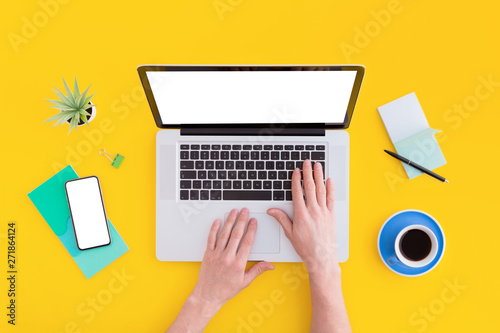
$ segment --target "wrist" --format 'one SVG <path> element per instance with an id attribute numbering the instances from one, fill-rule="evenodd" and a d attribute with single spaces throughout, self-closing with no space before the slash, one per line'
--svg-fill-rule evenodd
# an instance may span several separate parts
<path id="1" fill-rule="evenodd" d="M 330 263 L 321 265 L 317 264 L 305 264 L 309 274 L 310 282 L 317 284 L 340 282 L 341 278 L 341 268 L 337 262 Z"/>
<path id="2" fill-rule="evenodd" d="M 189 295 L 186 303 L 188 302 L 195 308 L 196 308 L 199 315 L 210 320 L 219 310 L 222 307 L 223 303 L 220 303 L 213 300 L 208 299 L 202 295 L 196 287 L 195 287 L 192 293 Z"/>

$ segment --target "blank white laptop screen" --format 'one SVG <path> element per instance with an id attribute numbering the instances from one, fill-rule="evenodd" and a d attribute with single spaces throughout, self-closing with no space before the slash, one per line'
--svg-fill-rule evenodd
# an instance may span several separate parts
<path id="1" fill-rule="evenodd" d="M 157 106 L 163 124 L 172 124 L 275 123 L 343 123 L 345 118 L 357 71 L 321 71 L 152 71 L 148 71 L 147 75 Z"/>

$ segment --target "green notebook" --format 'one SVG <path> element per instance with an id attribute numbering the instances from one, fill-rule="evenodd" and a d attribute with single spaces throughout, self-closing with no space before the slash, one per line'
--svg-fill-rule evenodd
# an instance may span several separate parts
<path id="1" fill-rule="evenodd" d="M 91 277 L 111 263 L 123 254 L 128 251 L 128 247 L 125 243 L 108 218 L 109 229 L 111 237 L 111 244 L 107 246 L 81 251 L 77 247 L 65 191 L 65 182 L 68 180 L 79 178 L 70 164 L 59 172 L 28 194 L 29 197 L 42 216 L 65 247 L 87 279 Z"/>

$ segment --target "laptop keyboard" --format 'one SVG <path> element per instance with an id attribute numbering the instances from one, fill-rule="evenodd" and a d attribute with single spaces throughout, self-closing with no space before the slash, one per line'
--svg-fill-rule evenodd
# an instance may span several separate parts
<path id="1" fill-rule="evenodd" d="M 305 159 L 309 159 L 313 162 L 320 162 L 325 170 L 325 145 L 314 145 L 292 144 L 277 145 L 203 144 L 180 144 L 180 200 L 241 200 L 250 201 L 254 200 L 283 201 L 292 200 L 291 187 L 291 178 L 294 168 L 302 168 L 302 164 Z"/>

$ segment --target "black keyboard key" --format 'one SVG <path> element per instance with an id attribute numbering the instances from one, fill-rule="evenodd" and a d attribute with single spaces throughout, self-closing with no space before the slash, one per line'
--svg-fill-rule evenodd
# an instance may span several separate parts
<path id="1" fill-rule="evenodd" d="M 255 164 L 255 168 L 258 170 L 263 170 L 265 165 L 263 161 L 257 161 Z"/>
<path id="2" fill-rule="evenodd" d="M 222 149 L 225 150 L 231 150 L 231 145 L 222 145 Z"/>
<path id="3" fill-rule="evenodd" d="M 202 182 L 199 180 L 193 180 L 193 189 L 201 189 L 202 185 L 201 186 Z"/>
<path id="4" fill-rule="evenodd" d="M 286 169 L 289 170 L 293 170 L 295 167 L 295 163 L 292 161 L 288 161 L 290 162 L 286 162 Z"/>
<path id="5" fill-rule="evenodd" d="M 274 168 L 274 163 L 273 161 L 270 161 L 266 162 L 266 169 L 269 170 L 273 170 Z"/>
<path id="6" fill-rule="evenodd" d="M 200 193 L 200 200 L 209 200 L 209 191 L 207 190 L 201 190 Z"/>
<path id="7" fill-rule="evenodd" d="M 316 145 L 316 150 L 325 150 L 325 145 Z"/>
<path id="8" fill-rule="evenodd" d="M 199 159 L 199 151 L 191 151 L 190 155 L 190 159 L 194 160 Z"/>
<path id="9" fill-rule="evenodd" d="M 248 170 L 253 170 L 254 168 L 254 162 L 252 161 L 247 161 L 245 164 L 245 168 Z"/>
<path id="10" fill-rule="evenodd" d="M 278 174 L 278 179 L 279 179 L 283 180 L 288 179 L 288 172 L 286 171 L 279 171 Z"/>
<path id="11" fill-rule="evenodd" d="M 189 151 L 181 151 L 180 154 L 180 158 L 183 159 L 189 159 Z"/>
<path id="12" fill-rule="evenodd" d="M 243 145 L 243 150 L 252 150 L 252 146 L 250 145 Z"/>
<path id="13" fill-rule="evenodd" d="M 199 150 L 200 149 L 200 145 L 198 145 L 192 144 L 191 147 L 192 150 Z"/>
<path id="14" fill-rule="evenodd" d="M 212 185 L 212 182 L 210 180 L 206 180 L 204 181 L 203 182 L 203 189 L 211 189 Z"/>
<path id="15" fill-rule="evenodd" d="M 220 158 L 223 160 L 228 160 L 230 156 L 230 155 L 229 151 L 223 151 L 225 150 L 221 151 Z"/>
<path id="16" fill-rule="evenodd" d="M 199 191 L 197 190 L 191 190 L 190 193 L 190 200 L 199 200 Z"/>
<path id="17" fill-rule="evenodd" d="M 205 165 L 205 169 L 214 169 L 214 161 L 206 161 Z"/>
<path id="18" fill-rule="evenodd" d="M 286 151 L 282 151 L 284 152 L 281 152 L 281 160 L 289 160 L 290 158 L 290 152 Z"/>
<path id="19" fill-rule="evenodd" d="M 219 151 L 211 151 L 211 152 L 210 156 L 212 160 L 218 160 L 219 158 Z"/>
<path id="20" fill-rule="evenodd" d="M 196 171 L 181 171 L 180 174 L 180 178 L 183 179 L 196 179 Z"/>
<path id="21" fill-rule="evenodd" d="M 198 171 L 198 179 L 206 179 L 207 174 L 206 171 Z"/>
<path id="22" fill-rule="evenodd" d="M 201 149 L 204 150 L 210 150 L 210 145 L 201 145 Z"/>
<path id="23" fill-rule="evenodd" d="M 180 193 L 180 200 L 189 200 L 189 190 L 181 190 Z"/>
<path id="24" fill-rule="evenodd" d="M 292 192 L 290 191 L 286 191 L 285 193 L 286 195 L 285 200 L 290 201 L 292 201 Z"/>
<path id="25" fill-rule="evenodd" d="M 292 152 L 291 155 L 291 159 L 294 160 L 300 160 L 300 156 L 299 152 Z"/>
<path id="26" fill-rule="evenodd" d="M 281 161 L 277 161 L 276 164 L 276 170 L 284 170 L 285 166 L 285 162 Z"/>
<path id="27" fill-rule="evenodd" d="M 217 177 L 217 172 L 215 171 L 208 171 L 208 179 L 216 179 Z"/>
<path id="28" fill-rule="evenodd" d="M 322 165 L 323 173 L 324 177 L 325 175 L 325 162 L 321 161 L 320 160 L 320 164 Z"/>
<path id="29" fill-rule="evenodd" d="M 251 154 L 251 159 L 254 160 L 258 160 L 260 155 L 259 151 L 252 151 Z"/>
<path id="30" fill-rule="evenodd" d="M 256 179 L 257 177 L 257 171 L 250 170 L 252 171 L 248 171 L 248 179 Z"/>
<path id="31" fill-rule="evenodd" d="M 283 145 L 274 145 L 274 150 L 283 150 Z"/>
<path id="32" fill-rule="evenodd" d="M 194 161 L 181 161 L 180 164 L 180 168 L 183 169 L 194 169 Z"/>
<path id="33" fill-rule="evenodd" d="M 306 145 L 306 150 L 314 150 L 315 149 L 314 145 Z"/>
<path id="34" fill-rule="evenodd" d="M 212 183 L 213 189 L 221 189 L 222 183 L 221 181 L 213 181 L 213 185 Z"/>
<path id="35" fill-rule="evenodd" d="M 273 181 L 273 189 L 282 189 L 282 182 L 280 181 Z"/>
<path id="36" fill-rule="evenodd" d="M 242 182 L 240 181 L 233 181 L 233 189 L 241 189 L 242 186 Z"/>
<path id="37" fill-rule="evenodd" d="M 279 201 L 283 201 L 284 199 L 284 191 L 273 191 L 273 200 Z"/>
<path id="38" fill-rule="evenodd" d="M 241 160 L 248 160 L 249 158 L 249 152 L 247 151 L 242 151 L 241 154 Z"/>
<path id="39" fill-rule="evenodd" d="M 292 145 L 285 145 L 285 150 L 293 150 L 294 148 L 294 146 Z"/>
<path id="40" fill-rule="evenodd" d="M 260 181 L 253 181 L 253 189 L 262 189 L 262 182 Z"/>
<path id="41" fill-rule="evenodd" d="M 253 150 L 262 150 L 262 145 L 253 145 Z"/>
<path id="42" fill-rule="evenodd" d="M 223 181 L 223 188 L 226 189 L 231 189 L 232 182 L 230 181 Z"/>
<path id="43" fill-rule="evenodd" d="M 233 170 L 229 170 L 231 171 L 228 171 L 228 179 L 236 179 L 237 177 L 237 172 Z"/>
<path id="44" fill-rule="evenodd" d="M 268 179 L 277 179 L 277 172 L 275 171 L 269 171 L 268 174 Z"/>
<path id="45" fill-rule="evenodd" d="M 224 169 L 224 161 L 216 161 L 215 165 L 216 167 L 216 169 Z"/>
<path id="46" fill-rule="evenodd" d="M 223 191 L 223 199 L 226 200 L 271 200 L 272 198 L 272 192 L 270 191 L 235 191 L 225 190 L 227 191 Z"/>
<path id="47" fill-rule="evenodd" d="M 301 160 L 311 159 L 310 158 L 310 152 L 306 151 L 304 152 L 302 152 L 301 155 Z"/>
<path id="48" fill-rule="evenodd" d="M 261 160 L 269 160 L 269 152 L 267 151 L 262 151 L 261 154 Z"/>
<path id="49" fill-rule="evenodd" d="M 296 164 L 296 168 L 298 168 L 302 170 L 302 168 L 303 162 L 301 161 L 297 161 Z"/>
<path id="50" fill-rule="evenodd" d="M 238 170 L 244 169 L 244 162 L 242 161 L 236 161 L 236 169 L 240 169 Z"/>
<path id="51" fill-rule="evenodd" d="M 241 150 L 241 145 L 232 145 L 232 149 L 235 150 Z"/>
<path id="52" fill-rule="evenodd" d="M 266 189 L 272 189 L 272 182 L 270 181 L 264 181 L 263 184 L 263 188 Z"/>
<path id="53" fill-rule="evenodd" d="M 288 171 L 288 179 L 290 179 L 291 180 L 293 175 L 293 171 Z"/>
<path id="54" fill-rule="evenodd" d="M 186 150 L 184 149 L 189 149 L 189 145 L 185 144 L 181 144 L 180 147 L 180 148 Z"/>
<path id="55" fill-rule="evenodd" d="M 286 189 L 291 189 L 292 187 L 292 182 L 287 180 L 288 181 L 284 181 L 283 184 L 283 188 Z"/>
<path id="56" fill-rule="evenodd" d="M 311 157 L 312 160 L 325 160 L 325 153 L 323 152 L 312 152 Z"/>
<path id="57" fill-rule="evenodd" d="M 221 146 L 219 145 L 212 145 L 211 148 L 213 150 L 220 150 L 221 148 Z"/>
<path id="58" fill-rule="evenodd" d="M 251 189 L 252 187 L 252 182 L 250 181 L 243 181 L 243 189 Z"/>
<path id="59" fill-rule="evenodd" d="M 304 145 L 295 145 L 295 150 L 304 150 Z"/>
<path id="60" fill-rule="evenodd" d="M 271 145 L 264 145 L 264 150 L 272 150 L 273 148 L 273 146 Z"/>
<path id="61" fill-rule="evenodd" d="M 227 174 L 226 171 L 218 171 L 218 179 L 225 179 L 227 178 Z"/>
<path id="62" fill-rule="evenodd" d="M 225 167 L 227 171 L 228 170 L 234 169 L 234 161 L 226 161 Z"/>
<path id="63" fill-rule="evenodd" d="M 207 160 L 205 159 L 209 159 L 210 156 L 209 151 L 201 151 L 201 155 L 200 153 L 201 159 Z"/>
<path id="64" fill-rule="evenodd" d="M 222 191 L 218 190 L 213 190 L 211 191 L 210 192 L 210 200 L 221 200 L 222 198 Z"/>
<path id="65" fill-rule="evenodd" d="M 271 160 L 279 160 L 279 152 L 275 151 L 271 152 Z"/>
<path id="66" fill-rule="evenodd" d="M 196 160 L 195 167 L 197 169 L 204 169 L 204 161 L 198 160 L 197 162 Z"/>
<path id="67" fill-rule="evenodd" d="M 238 171 L 238 179 L 247 179 L 247 172 L 245 171 Z"/>
<path id="68" fill-rule="evenodd" d="M 259 171 L 258 174 L 258 179 L 267 179 L 267 172 L 265 171 Z"/>
<path id="69" fill-rule="evenodd" d="M 184 180 L 180 181 L 180 188 L 183 189 L 191 189 L 191 180 Z"/>
<path id="70" fill-rule="evenodd" d="M 234 160 L 238 160 L 239 158 L 239 152 L 237 151 L 232 151 L 231 154 L 231 159 Z"/>

